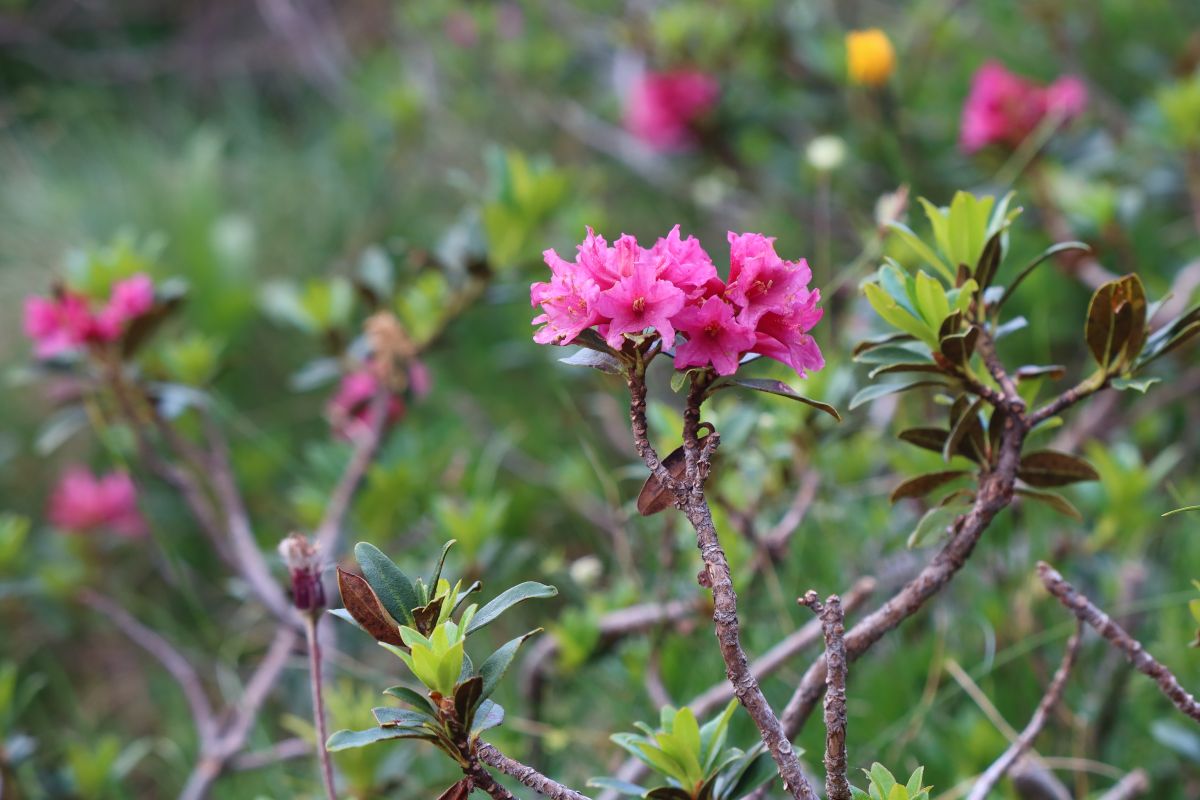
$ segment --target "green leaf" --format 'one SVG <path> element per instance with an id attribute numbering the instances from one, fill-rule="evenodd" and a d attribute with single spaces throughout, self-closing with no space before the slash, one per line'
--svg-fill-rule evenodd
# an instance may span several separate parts
<path id="1" fill-rule="evenodd" d="M 799 394 L 787 384 L 777 380 L 732 378 L 729 383 L 756 391 L 780 396 L 803 403 L 819 410 L 831 416 L 840 423 L 841 417 L 837 410 L 831 405 Z"/>
<path id="2" fill-rule="evenodd" d="M 955 280 L 955 274 L 925 243 L 916 233 L 902 223 L 894 221 L 888 224 L 888 228 L 898 234 L 905 243 L 926 263 L 934 267 L 950 281 Z M 937 233 L 935 223 L 935 238 Z M 931 224 L 933 219 L 931 215 Z"/>
<path id="3" fill-rule="evenodd" d="M 848 406 L 850 410 L 884 396 L 926 386 L 945 386 L 944 382 L 929 380 L 917 380 L 919 381 L 884 384 L 876 384 L 865 387 L 855 394 Z"/>
<path id="4" fill-rule="evenodd" d="M 376 727 L 370 729 L 358 731 L 346 730 L 340 730 L 332 734 L 326 742 L 326 750 L 332 752 L 361 747 L 382 741 L 397 739 L 425 739 L 432 738 L 428 731 L 421 729 L 393 727 L 388 728 Z"/>
<path id="5" fill-rule="evenodd" d="M 1090 251 L 1090 247 L 1085 243 L 1077 241 L 1069 241 L 1050 246 L 1044 250 L 1027 265 L 1022 270 L 1011 284 L 1006 288 L 1004 293 L 994 307 L 998 310 L 1006 303 L 1018 286 L 1041 264 L 1050 258 L 1060 253 L 1073 250 Z"/>
<path id="6" fill-rule="evenodd" d="M 911 775 L 907 783 L 906 788 L 907 792 L 910 797 L 914 798 L 923 791 L 923 777 L 924 767 L 918 767 Z"/>
<path id="7" fill-rule="evenodd" d="M 467 627 L 466 634 L 470 634 L 488 625 L 509 608 L 519 603 L 530 599 L 554 597 L 558 594 L 557 589 L 553 586 L 531 581 L 527 581 L 512 587 L 502 593 L 479 609 L 474 618 Z"/>
<path id="8" fill-rule="evenodd" d="M 878 365 L 909 363 L 919 360 L 931 361 L 930 349 L 920 342 L 908 341 L 903 344 L 882 345 L 865 351 L 853 358 L 858 363 Z"/>
<path id="9" fill-rule="evenodd" d="M 1081 522 L 1083 517 L 1076 507 L 1064 497 L 1056 493 L 1048 492 L 1040 492 L 1028 489 L 1017 488 L 1014 494 L 1045 504 L 1059 513 Z"/>
<path id="10" fill-rule="evenodd" d="M 888 798 L 891 791 L 896 784 L 894 777 L 882 764 L 875 762 L 871 767 L 868 773 L 874 787 L 880 791 L 883 798 Z"/>
<path id="11" fill-rule="evenodd" d="M 720 715 L 711 720 L 700 729 L 701 751 L 705 774 L 711 773 L 714 764 L 723 747 L 728 731 L 728 725 L 739 702 L 735 699 L 730 701 Z"/>
<path id="12" fill-rule="evenodd" d="M 970 473 L 961 470 L 927 473 L 905 481 L 894 489 L 889 500 L 894 503 L 901 499 L 922 497 L 948 483 Z"/>
<path id="13" fill-rule="evenodd" d="M 443 546 L 440 555 L 428 584 L 429 592 L 436 595 L 437 591 L 437 587 L 441 577 L 447 555 L 452 546 L 456 543 L 456 539 L 449 539 Z"/>
<path id="14" fill-rule="evenodd" d="M 542 630 L 538 628 L 511 640 L 500 647 L 487 658 L 481 666 L 479 673 L 482 678 L 482 689 L 481 698 L 486 699 L 493 693 L 499 681 L 505 673 L 524 641 Z"/>
<path id="15" fill-rule="evenodd" d="M 502 724 L 505 716 L 504 708 L 490 700 L 483 700 L 476 710 L 474 725 L 471 731 L 476 734 L 480 732 L 494 728 Z"/>
<path id="16" fill-rule="evenodd" d="M 355 547 L 354 551 L 365 578 L 389 614 L 396 620 L 411 625 L 416 624 L 411 610 L 422 605 L 411 581 L 399 567 L 372 544 L 360 541 Z"/>
<path id="17" fill-rule="evenodd" d="M 965 510 L 969 503 L 965 502 L 957 502 L 947 505 L 940 505 L 930 509 L 923 515 L 907 539 L 907 548 L 914 549 L 923 546 L 933 537 L 945 532 L 946 528 Z"/>
<path id="18" fill-rule="evenodd" d="M 1129 378 L 1115 378 L 1110 382 L 1110 386 L 1118 391 L 1134 390 L 1140 393 L 1145 394 L 1148 389 L 1155 384 L 1161 382 L 1160 378 L 1152 377 L 1139 379 Z"/>
<path id="19" fill-rule="evenodd" d="M 427 696 L 408 687 L 402 686 L 394 686 L 384 690 L 383 694 L 394 697 L 408 703 L 418 710 L 427 711 L 431 714 L 436 715 L 437 709 L 432 702 Z"/>
<path id="20" fill-rule="evenodd" d="M 573 355 L 558 360 L 562 363 L 572 366 L 580 366 L 593 368 L 608 374 L 623 375 L 626 370 L 626 365 L 622 360 L 610 354 L 581 346 Z"/>
<path id="21" fill-rule="evenodd" d="M 990 237 L 985 245 L 974 270 L 974 277 L 980 290 L 986 290 L 994 279 L 999 267 L 1003 252 L 1003 232 L 997 232 Z"/>
<path id="22" fill-rule="evenodd" d="M 372 712 L 379 726 L 386 728 L 391 727 L 418 728 L 430 719 L 429 715 L 413 710 L 390 707 L 376 707 Z"/>
<path id="23" fill-rule="evenodd" d="M 950 313 L 950 305 L 944 288 L 940 282 L 923 271 L 919 271 L 915 277 L 916 287 L 917 309 L 922 318 L 931 330 L 939 329 L 943 321 Z"/>
<path id="24" fill-rule="evenodd" d="M 1099 475 L 1093 467 L 1081 458 L 1069 454 L 1051 450 L 1041 450 L 1022 456 L 1017 475 L 1020 479 L 1031 486 L 1043 488 L 1061 486 L 1083 481 L 1099 480 Z"/>
<path id="25" fill-rule="evenodd" d="M 605 777 L 594 777 L 587 780 L 587 786 L 594 788 L 600 788 L 616 792 L 620 794 L 638 797 L 643 797 L 648 790 L 639 785 L 617 779 Z"/>
<path id="26" fill-rule="evenodd" d="M 1200 511 L 1200 505 L 1192 505 L 1174 509 L 1163 514 L 1161 516 L 1165 517 L 1184 512 L 1195 511 Z"/>
<path id="27" fill-rule="evenodd" d="M 897 343 L 910 341 L 914 339 L 911 335 L 904 333 L 890 333 L 866 339 L 858 343 L 853 349 L 852 354 L 856 359 L 862 354 L 876 348 Z"/>
<path id="28" fill-rule="evenodd" d="M 938 374 L 944 375 L 950 372 L 932 361 L 928 362 L 916 362 L 882 365 L 873 369 L 868 373 L 868 377 L 873 379 L 881 375 L 911 373 Z"/>
<path id="29" fill-rule="evenodd" d="M 723 794 L 728 798 L 742 798 L 751 793 L 777 776 L 777 772 L 773 761 L 768 752 L 762 752 L 756 755 L 748 755 L 739 775 L 728 791 Z"/>
<path id="30" fill-rule="evenodd" d="M 931 347 L 936 346 L 934 332 L 923 320 L 916 317 L 900 306 L 896 300 L 877 284 L 868 282 L 862 285 L 869 303 L 879 316 L 894 327 L 923 341 Z"/>

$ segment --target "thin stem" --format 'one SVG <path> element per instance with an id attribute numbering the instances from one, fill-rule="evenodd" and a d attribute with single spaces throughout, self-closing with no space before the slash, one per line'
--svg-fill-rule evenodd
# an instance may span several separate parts
<path id="1" fill-rule="evenodd" d="M 838 595 L 831 595 L 823 605 L 815 592 L 810 590 L 799 602 L 808 607 L 818 616 L 822 627 L 826 649 L 826 689 L 824 707 L 824 719 L 826 727 L 826 747 L 824 760 L 826 771 L 826 794 L 829 800 L 850 800 L 852 794 L 847 774 L 846 729 L 846 684 L 847 668 L 844 637 L 844 612 Z"/>
<path id="2" fill-rule="evenodd" d="M 337 800 L 333 769 L 330 756 L 324 745 L 328 738 L 328 734 L 323 696 L 322 661 L 317 622 L 317 612 L 304 614 L 306 636 L 309 654 L 310 680 L 314 721 L 317 733 L 317 752 L 326 794 L 329 800 Z"/>
<path id="3" fill-rule="evenodd" d="M 983 774 L 975 784 L 966 800 L 984 800 L 1000 780 L 1030 747 L 1043 728 L 1053 709 L 1061 699 L 1066 683 L 1077 657 L 1082 637 L 1082 621 L 1067 643 L 1063 658 L 1050 684 L 1025 728 L 1010 746 Z"/>
<path id="4" fill-rule="evenodd" d="M 1193 696 L 1185 690 L 1173 673 L 1147 652 L 1139 642 L 1064 579 L 1062 575 L 1045 562 L 1039 562 L 1037 568 L 1038 575 L 1045 587 L 1069 610 L 1081 621 L 1091 626 L 1112 645 L 1122 652 L 1135 668 L 1155 681 L 1162 692 L 1181 712 L 1200 723 L 1200 705 Z"/>
<path id="5" fill-rule="evenodd" d="M 508 775 L 542 795 L 557 800 L 589 800 L 588 797 L 541 774 L 531 767 L 525 765 L 505 755 L 490 744 L 479 741 L 475 752 L 480 760 Z"/>

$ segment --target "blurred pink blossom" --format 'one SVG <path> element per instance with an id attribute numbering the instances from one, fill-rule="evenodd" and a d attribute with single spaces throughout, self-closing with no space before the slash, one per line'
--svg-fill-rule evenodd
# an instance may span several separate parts
<path id="1" fill-rule="evenodd" d="M 97 311 L 93 311 L 85 297 L 70 290 L 61 290 L 51 297 L 30 296 L 26 298 L 24 309 L 24 332 L 35 344 L 35 355 L 39 358 L 50 358 L 92 342 L 109 342 L 118 339 L 129 322 L 149 312 L 154 304 L 154 285 L 149 276 L 140 273 L 114 284 L 107 303 Z"/>
<path id="2" fill-rule="evenodd" d="M 714 107 L 719 95 L 719 85 L 713 77 L 699 71 L 680 70 L 669 72 L 645 72 L 632 87 L 626 108 L 625 125 L 629 132 L 654 150 L 669 151 L 685 148 L 694 142 L 694 123 Z"/>
<path id="3" fill-rule="evenodd" d="M 1087 89 L 1081 80 L 1073 76 L 1065 76 L 1044 87 L 1011 72 L 998 62 L 990 61 L 979 68 L 972 80 L 971 88 L 963 107 L 959 145 L 964 152 L 973 153 L 993 143 L 1015 148 L 1049 115 L 1054 114 L 1066 121 L 1079 116 L 1087 106 Z"/>
<path id="4" fill-rule="evenodd" d="M 327 413 L 334 431 L 343 438 L 352 438 L 358 433 L 367 429 L 370 421 L 370 408 L 379 386 L 378 380 L 372 372 L 366 369 L 345 374 L 336 392 L 327 405 Z M 405 409 L 400 397 L 393 395 L 389 400 L 387 411 L 386 424 L 394 424 L 402 417 Z"/>
<path id="5" fill-rule="evenodd" d="M 68 532 L 83 533 L 104 528 L 125 537 L 137 537 L 147 533 L 146 523 L 137 507 L 137 495 L 134 483 L 127 473 L 118 470 L 98 477 L 82 466 L 72 466 L 62 475 L 53 491 L 49 504 L 48 517 L 54 525 Z"/>

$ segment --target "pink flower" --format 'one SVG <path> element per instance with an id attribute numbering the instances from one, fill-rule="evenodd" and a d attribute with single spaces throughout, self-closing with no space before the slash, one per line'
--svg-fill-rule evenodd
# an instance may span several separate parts
<path id="1" fill-rule="evenodd" d="M 68 290 L 62 290 L 53 298 L 29 297 L 25 303 L 25 334 L 35 342 L 35 354 L 40 358 L 50 358 L 92 342 L 109 342 L 120 338 L 128 322 L 150 311 L 154 304 L 154 287 L 150 276 L 138 274 L 114 284 L 108 303 L 98 312 L 91 311 L 86 297 Z"/>
<path id="2" fill-rule="evenodd" d="M 49 519 L 56 526 L 70 532 L 81 533 L 103 528 L 128 538 L 146 534 L 147 526 L 137 507 L 136 487 L 127 473 L 119 471 L 96 477 L 84 467 L 76 466 L 68 469 L 60 479 L 51 496 L 48 512 Z"/>
<path id="3" fill-rule="evenodd" d="M 550 283 L 536 283 L 531 286 L 531 306 L 541 306 L 543 312 L 533 320 L 533 324 L 544 326 L 534 333 L 534 341 L 540 344 L 567 344 L 574 340 L 582 331 L 599 321 L 593 305 L 600 291 L 595 282 L 580 270 L 558 258 L 552 249 L 545 252 L 545 259 L 551 266 L 553 274 Z"/>
<path id="4" fill-rule="evenodd" d="M 24 313 L 24 328 L 26 335 L 35 342 L 35 353 L 39 359 L 51 358 L 85 344 L 92 332 L 93 321 L 85 299 L 79 295 L 64 291 L 58 298 L 49 298 L 33 296 L 26 298 Z"/>
<path id="5" fill-rule="evenodd" d="M 739 319 L 743 324 L 754 326 L 763 315 L 772 312 L 787 312 L 791 307 L 798 292 L 805 292 L 812 275 L 806 261 L 788 262 L 781 259 L 774 250 L 774 238 L 752 233 L 738 235 L 729 231 L 728 238 L 730 246 L 730 279 L 724 295 L 740 308 Z"/>
<path id="6" fill-rule="evenodd" d="M 569 344 L 585 329 L 594 328 L 614 350 L 624 346 L 624 334 L 658 333 L 665 351 L 674 347 L 677 329 L 685 335 L 675 352 L 675 367 L 712 366 L 720 375 L 733 375 L 745 353 L 757 352 L 792 366 L 799 374 L 823 368 L 824 361 L 814 340 L 807 333 L 822 317 L 819 292 L 808 288 L 812 275 L 806 261 L 786 262 L 774 250 L 774 239 L 758 234 L 730 234 L 730 282 L 725 284 L 698 239 L 681 237 L 678 225 L 648 249 L 640 247 L 632 236 L 623 235 L 611 247 L 589 227 L 574 262 L 567 262 L 550 249 L 543 254 L 552 274 L 551 281 L 531 285 L 531 303 L 541 309 L 534 338 L 538 343 Z"/>
<path id="7" fill-rule="evenodd" d="M 683 308 L 685 297 L 683 291 L 668 281 L 658 279 L 655 265 L 651 260 L 635 257 L 627 248 L 617 250 L 624 253 L 623 266 L 630 268 L 630 273 L 596 299 L 595 308 L 598 313 L 609 320 L 605 334 L 608 345 L 618 350 L 623 344 L 623 333 L 640 334 L 649 329 L 655 329 L 662 338 L 665 346 L 669 347 L 675 340 L 675 331 L 670 318 Z"/>
<path id="8" fill-rule="evenodd" d="M 379 386 L 378 380 L 371 371 L 365 369 L 345 374 L 342 379 L 338 389 L 327 405 L 327 414 L 336 433 L 343 438 L 352 438 L 358 433 L 367 429 L 370 423 L 371 405 Z M 400 398 L 394 395 L 390 398 L 387 410 L 386 424 L 393 424 L 401 418 L 404 412 L 404 405 Z"/>
<path id="9" fill-rule="evenodd" d="M 1072 76 L 1062 77 L 1046 88 L 1010 72 L 998 62 L 986 62 L 974 75 L 969 94 L 964 104 L 960 132 L 960 149 L 969 154 L 993 143 L 1016 148 L 1050 113 L 1069 121 L 1081 114 L 1087 103 L 1087 90 L 1082 81 Z"/>
<path id="10" fill-rule="evenodd" d="M 718 273 L 709 256 L 704 250 L 697 239 L 691 236 L 686 239 L 680 240 L 680 226 L 676 225 L 665 238 L 660 238 L 649 251 L 650 257 L 655 260 L 659 277 L 672 283 L 684 291 L 689 300 L 701 297 L 713 281 L 719 281 Z"/>
<path id="11" fill-rule="evenodd" d="M 719 296 L 709 296 L 701 306 L 687 306 L 675 316 L 674 322 L 688 339 L 677 347 L 675 359 L 676 370 L 692 366 L 712 366 L 719 375 L 731 375 L 736 371 L 742 354 L 750 350 L 756 342 L 756 335 L 753 328 L 742 325 L 736 320 L 733 308 Z"/>
<path id="12" fill-rule="evenodd" d="M 818 371 L 824 367 L 824 359 L 816 342 L 807 332 L 823 317 L 823 309 L 816 307 L 820 300 L 820 290 L 809 291 L 805 289 L 797 293 L 790 308 L 784 313 L 767 313 L 758 322 L 756 330 L 756 342 L 750 350 L 781 362 L 793 368 L 803 378 L 807 370 Z"/>
<path id="13" fill-rule="evenodd" d="M 719 86 L 714 78 L 698 71 L 680 70 L 660 73 L 648 72 L 642 75 L 632 88 L 625 113 L 625 124 L 630 133 L 655 150 L 668 151 L 681 149 L 694 142 L 693 124 L 714 106 L 719 94 Z"/>

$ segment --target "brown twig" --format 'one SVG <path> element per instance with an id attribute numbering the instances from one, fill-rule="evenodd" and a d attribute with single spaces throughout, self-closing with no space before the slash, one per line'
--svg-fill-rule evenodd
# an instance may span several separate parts
<path id="1" fill-rule="evenodd" d="M 1150 655 L 1139 642 L 1077 590 L 1046 562 L 1039 562 L 1037 567 L 1038 575 L 1045 587 L 1069 610 L 1081 621 L 1091 626 L 1112 645 L 1122 652 L 1135 668 L 1155 681 L 1162 693 L 1182 712 L 1194 720 L 1200 723 L 1200 705 L 1192 695 L 1184 689 L 1172 672 Z"/>
<path id="2" fill-rule="evenodd" d="M 476 752 L 480 760 L 517 780 L 524 785 L 553 800 L 589 800 L 588 797 L 543 775 L 536 770 L 505 755 L 488 743 L 480 741 L 477 746 Z"/>
<path id="3" fill-rule="evenodd" d="M 1062 660 L 1050 684 L 1029 721 L 1016 740 L 980 777 L 968 795 L 967 800 L 984 800 L 1000 780 L 1024 753 L 1031 747 L 1033 742 L 1040 733 L 1053 709 L 1061 699 L 1066 683 L 1077 657 L 1082 636 L 1082 622 L 1068 640 Z"/>
<path id="4" fill-rule="evenodd" d="M 838 595 L 830 595 L 823 605 L 815 591 L 810 590 L 798 601 L 812 610 L 819 618 L 824 633 L 826 664 L 826 689 L 824 705 L 824 720 L 826 728 L 826 747 L 824 759 L 826 771 L 826 795 L 829 800 L 850 800 L 852 794 L 847 775 L 847 760 L 846 743 L 847 729 L 846 706 L 846 684 L 847 668 L 844 637 L 844 613 Z"/>
<path id="5" fill-rule="evenodd" d="M 707 384 L 705 377 L 693 379 L 684 416 L 685 481 L 681 482 L 672 479 L 648 439 L 645 406 L 644 365 L 640 363 L 627 375 L 631 396 L 630 415 L 635 447 L 653 475 L 676 495 L 676 502 L 692 525 L 705 567 L 701 580 L 711 591 L 714 603 L 713 622 L 728 677 L 738 698 L 753 720 L 784 781 L 785 788 L 796 800 L 814 800 L 815 793 L 801 770 L 799 760 L 780 722 L 762 692 L 741 646 L 736 597 L 727 560 L 721 546 L 704 491 L 704 481 L 710 469 L 712 455 L 719 444 L 719 434 L 714 430 L 701 443 L 698 439 L 700 407 Z"/>
<path id="6" fill-rule="evenodd" d="M 89 607 L 105 616 L 131 640 L 159 661 L 180 687 L 189 706 L 203 751 L 214 746 L 218 739 L 216 717 L 197 673 L 185 657 L 160 635 L 141 623 L 115 601 L 91 589 L 83 589 L 79 595 L 80 600 Z"/>
<path id="7" fill-rule="evenodd" d="M 239 570 L 252 591 L 280 622 L 298 630 L 302 629 L 302 624 L 280 585 L 271 572 L 263 552 L 257 542 L 241 492 L 236 483 L 228 445 L 222 432 L 208 413 L 203 413 L 202 417 L 209 450 L 208 458 L 209 474 L 216 494 L 224 510 L 226 531 L 238 560 Z"/>
<path id="8" fill-rule="evenodd" d="M 233 771 L 250 771 L 273 765 L 280 762 L 312 756 L 314 748 L 313 743 L 305 739 L 296 737 L 282 740 L 264 749 L 240 754 L 231 759 L 229 763 L 229 769 Z"/>
<path id="9" fill-rule="evenodd" d="M 1147 792 L 1150 788 L 1150 782 L 1147 773 L 1141 769 L 1136 769 L 1129 773 L 1116 784 L 1100 796 L 1099 800 L 1130 800 Z"/>

